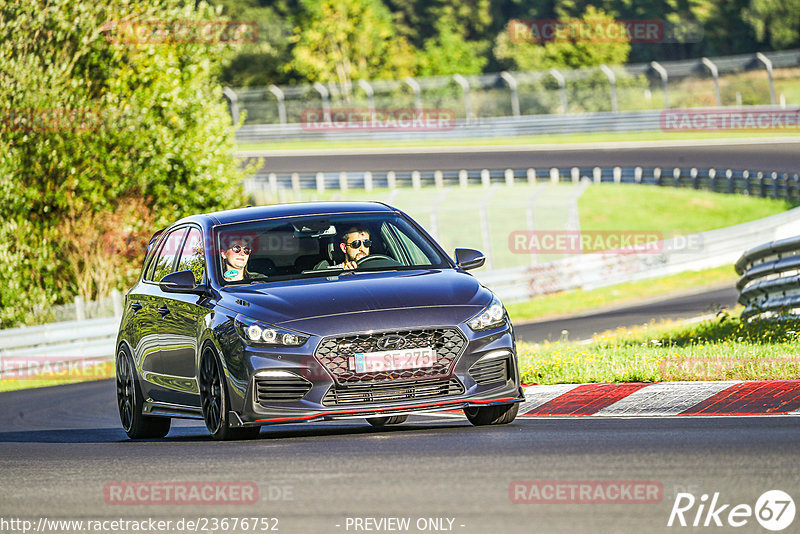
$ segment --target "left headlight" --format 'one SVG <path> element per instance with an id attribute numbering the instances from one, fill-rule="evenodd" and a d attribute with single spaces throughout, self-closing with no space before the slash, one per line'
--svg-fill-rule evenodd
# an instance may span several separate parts
<path id="1" fill-rule="evenodd" d="M 491 303 L 478 314 L 467 322 L 468 326 L 474 331 L 481 331 L 497 327 L 506 324 L 506 312 L 502 304 L 498 298 L 494 297 Z"/>
<path id="2" fill-rule="evenodd" d="M 272 325 L 238 314 L 234 320 L 236 331 L 246 344 L 250 345 L 264 347 L 295 347 L 303 345 L 309 337 L 300 333 Z"/>

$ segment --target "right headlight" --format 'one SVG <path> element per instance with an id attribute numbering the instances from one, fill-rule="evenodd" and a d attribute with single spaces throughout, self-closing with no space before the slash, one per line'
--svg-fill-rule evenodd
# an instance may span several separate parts
<path id="1" fill-rule="evenodd" d="M 506 324 L 506 312 L 502 304 L 498 298 L 494 297 L 491 303 L 478 314 L 468 321 L 467 324 L 473 331 L 480 331 L 498 327 Z"/>

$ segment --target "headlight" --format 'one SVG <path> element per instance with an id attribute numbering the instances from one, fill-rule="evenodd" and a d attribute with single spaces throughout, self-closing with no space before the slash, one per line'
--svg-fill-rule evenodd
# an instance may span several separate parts
<path id="1" fill-rule="evenodd" d="M 249 345 L 266 347 L 269 346 L 287 346 L 294 347 L 301 346 L 307 341 L 308 337 L 299 333 L 255 320 L 240 314 L 235 317 L 235 323 L 236 331 L 245 342 Z"/>
<path id="2" fill-rule="evenodd" d="M 506 324 L 506 313 L 502 304 L 498 298 L 494 297 L 491 303 L 477 315 L 467 322 L 468 326 L 474 331 L 481 331 L 500 326 Z"/>

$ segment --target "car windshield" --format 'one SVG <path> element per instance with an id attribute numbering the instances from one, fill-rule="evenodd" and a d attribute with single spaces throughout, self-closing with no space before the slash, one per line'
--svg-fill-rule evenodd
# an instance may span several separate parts
<path id="1" fill-rule="evenodd" d="M 403 217 L 394 213 L 370 213 L 317 216 L 304 216 L 243 223 L 218 227 L 215 238 L 218 278 L 223 285 L 246 284 L 366 271 L 404 270 L 423 268 L 445 268 L 450 266 L 447 260 L 428 239 Z"/>

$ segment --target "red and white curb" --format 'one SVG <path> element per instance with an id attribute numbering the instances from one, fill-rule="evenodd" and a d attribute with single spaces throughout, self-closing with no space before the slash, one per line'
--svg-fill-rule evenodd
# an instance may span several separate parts
<path id="1" fill-rule="evenodd" d="M 775 380 L 771 381 L 724 381 L 700 382 L 567 384 L 525 386 L 525 400 L 520 406 L 519 415 L 524 417 L 573 416 L 621 417 L 750 415 L 800 415 L 800 380 Z"/>

